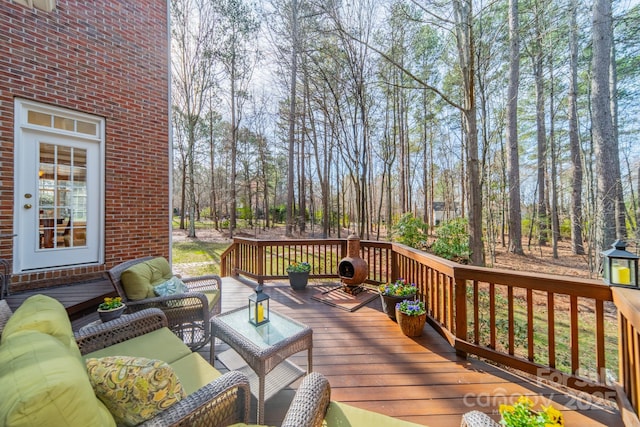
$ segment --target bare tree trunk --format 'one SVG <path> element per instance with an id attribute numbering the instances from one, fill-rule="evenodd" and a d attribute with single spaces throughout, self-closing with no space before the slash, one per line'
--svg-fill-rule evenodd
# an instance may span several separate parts
<path id="1" fill-rule="evenodd" d="M 555 147 L 555 129 L 554 98 L 555 94 L 554 89 L 554 73 L 553 54 L 551 54 L 549 64 L 550 86 L 550 128 L 549 141 L 551 164 L 551 178 L 550 182 L 551 196 L 551 216 L 552 244 L 553 258 L 558 259 L 558 242 L 560 238 L 560 227 L 558 215 L 558 192 L 557 188 L 558 184 L 557 159 L 557 151 Z"/>
<path id="2" fill-rule="evenodd" d="M 616 56 L 615 41 L 612 27 L 611 40 L 612 38 L 611 49 L 610 72 L 610 98 L 612 118 L 613 136 L 613 141 L 615 152 L 619 153 L 618 120 L 617 71 L 616 62 Z M 616 188 L 616 225 L 618 238 L 622 239 L 626 239 L 627 235 L 626 222 L 626 210 L 622 185 L 622 178 L 620 173 L 619 156 L 616 156 L 617 170 L 618 174 L 616 178 L 617 183 Z"/>
<path id="3" fill-rule="evenodd" d="M 459 53 L 459 62 L 463 80 L 464 92 L 464 103 L 463 114 L 466 138 L 468 196 L 469 204 L 469 246 L 471 253 L 471 260 L 474 265 L 484 266 L 484 251 L 482 225 L 482 187 L 480 177 L 480 167 L 478 153 L 478 145 L 475 88 L 475 52 L 473 30 L 473 23 L 472 2 L 468 0 L 454 0 L 453 3 L 456 26 L 456 36 Z"/>
<path id="4" fill-rule="evenodd" d="M 597 202 L 595 230 L 596 234 L 596 253 L 598 254 L 612 244 L 617 236 L 616 218 L 617 186 L 616 178 L 619 174 L 619 163 L 616 159 L 618 155 L 614 143 L 614 134 L 610 100 L 610 75 L 612 20 L 611 0 L 595 0 L 593 8 L 592 69 L 591 89 L 592 117 L 592 127 L 595 156 L 597 183 Z"/>
<path id="5" fill-rule="evenodd" d="M 286 229 L 285 234 L 288 237 L 293 237 L 294 209 L 294 170 L 295 166 L 294 159 L 295 133 L 296 105 L 296 97 L 298 42 L 298 19 L 297 0 L 291 0 L 291 20 L 292 32 L 290 89 L 289 120 L 288 149 L 289 147 L 288 160 L 288 180 Z"/>
<path id="6" fill-rule="evenodd" d="M 548 241 L 548 214 L 546 182 L 546 165 L 547 147 L 546 138 L 544 86 L 543 69 L 544 71 L 542 40 L 543 35 L 540 21 L 541 7 L 536 7 L 535 14 L 535 50 L 532 58 L 535 82 L 536 94 L 536 120 L 537 142 L 537 175 L 538 197 L 538 243 L 541 245 L 546 245 Z"/>
<path id="7" fill-rule="evenodd" d="M 509 77 L 506 122 L 506 136 L 508 147 L 507 163 L 509 188 L 509 242 L 508 251 L 516 254 L 523 255 L 522 243 L 520 186 L 517 115 L 519 76 L 520 52 L 518 7 L 518 0 L 509 0 L 509 37 L 510 41 L 509 66 Z"/>
<path id="8" fill-rule="evenodd" d="M 570 77 L 568 95 L 569 111 L 568 111 L 570 151 L 572 167 L 572 186 L 571 191 L 572 195 L 571 212 L 571 240 L 572 252 L 577 255 L 581 255 L 585 254 L 582 234 L 583 230 L 582 196 L 583 178 L 583 170 L 581 158 L 581 150 L 579 137 L 577 111 L 577 94 L 578 78 L 577 63 L 578 49 L 577 18 L 577 0 L 571 0 L 569 40 L 570 60 Z"/>

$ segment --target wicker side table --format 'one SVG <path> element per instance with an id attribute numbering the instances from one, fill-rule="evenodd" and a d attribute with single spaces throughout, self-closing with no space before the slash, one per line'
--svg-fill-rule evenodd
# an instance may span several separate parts
<path id="1" fill-rule="evenodd" d="M 472 411 L 463 415 L 461 425 L 461 427 L 501 427 L 500 424 L 496 423 L 493 419 L 486 414 L 479 411 Z"/>
<path id="2" fill-rule="evenodd" d="M 307 373 L 312 372 L 312 351 L 313 341 L 311 328 L 286 316 L 281 315 L 271 310 L 268 323 L 257 327 L 249 323 L 246 306 L 213 317 L 211 321 L 212 327 L 212 336 L 219 338 L 226 343 L 241 356 L 255 374 L 253 378 L 248 371 L 252 394 L 257 398 L 257 424 L 264 424 L 264 401 L 305 373 L 303 370 L 285 359 L 290 356 L 306 349 L 308 356 Z M 265 394 L 267 375 L 272 372 L 268 379 L 274 378 L 274 384 L 270 383 L 267 395 Z M 211 362 L 212 366 L 215 358 L 214 341 L 212 340 L 211 351 Z M 255 390 L 254 379 L 258 386 L 257 395 Z"/>

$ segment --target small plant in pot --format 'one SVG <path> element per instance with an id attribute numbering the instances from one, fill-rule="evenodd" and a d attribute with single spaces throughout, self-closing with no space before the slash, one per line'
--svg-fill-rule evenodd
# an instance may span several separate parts
<path id="1" fill-rule="evenodd" d="M 415 284 L 409 284 L 404 278 L 398 278 L 394 283 L 381 284 L 378 288 L 381 298 L 383 312 L 389 316 L 392 320 L 396 320 L 395 309 L 397 303 L 408 298 L 414 298 L 417 293 L 417 288 Z"/>
<path id="2" fill-rule="evenodd" d="M 311 265 L 307 262 L 294 262 L 287 267 L 287 271 L 291 287 L 295 290 L 301 290 L 306 288 L 308 282 L 308 278 L 311 270 Z"/>
<path id="3" fill-rule="evenodd" d="M 399 326 L 404 335 L 411 337 L 416 337 L 421 336 L 426 320 L 426 311 L 424 302 L 416 300 L 404 300 L 401 302 L 396 304 L 396 318 Z"/>
<path id="4" fill-rule="evenodd" d="M 98 306 L 98 313 L 102 322 L 105 322 L 119 318 L 124 311 L 126 306 L 122 301 L 121 297 L 105 297 L 103 302 Z"/>

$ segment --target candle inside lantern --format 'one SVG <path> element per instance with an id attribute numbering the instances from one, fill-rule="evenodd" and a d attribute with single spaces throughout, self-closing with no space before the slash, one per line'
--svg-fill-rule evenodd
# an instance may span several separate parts
<path id="1" fill-rule="evenodd" d="M 258 309 L 257 316 L 258 316 L 257 321 L 259 323 L 263 322 L 264 318 L 264 308 L 262 303 L 258 303 L 257 311 Z"/>
<path id="2" fill-rule="evenodd" d="M 611 279 L 612 283 L 628 285 L 630 284 L 630 268 L 618 265 L 612 265 L 612 272 Z"/>

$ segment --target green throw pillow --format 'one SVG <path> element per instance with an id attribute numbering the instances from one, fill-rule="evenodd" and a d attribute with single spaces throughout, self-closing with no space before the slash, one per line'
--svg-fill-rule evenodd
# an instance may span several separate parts
<path id="1" fill-rule="evenodd" d="M 86 360 L 89 377 L 95 393 L 109 410 L 119 425 L 128 426 L 134 426 L 152 418 L 156 415 L 179 401 L 186 396 L 181 384 L 173 369 L 165 362 L 157 360 L 124 356 L 113 356 L 101 358 L 91 358 Z"/>

